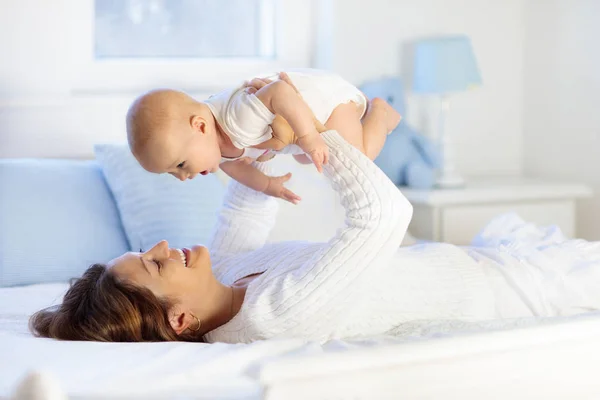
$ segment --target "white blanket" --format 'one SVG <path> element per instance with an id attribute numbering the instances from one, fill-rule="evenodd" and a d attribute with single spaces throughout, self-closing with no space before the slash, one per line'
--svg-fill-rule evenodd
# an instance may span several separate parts
<path id="1" fill-rule="evenodd" d="M 598 319 L 598 314 L 559 318 L 529 318 L 472 323 L 457 321 L 413 321 L 397 327 L 384 336 L 343 341 L 332 341 L 321 346 L 301 340 L 265 341 L 244 345 L 210 344 L 173 342 L 167 343 L 106 343 L 57 341 L 32 337 L 27 328 L 28 317 L 34 312 L 44 307 L 59 303 L 68 284 L 48 284 L 24 287 L 0 289 L 0 397 L 9 395 L 24 376 L 33 371 L 46 371 L 69 395 L 82 396 L 145 398 L 189 396 L 195 398 L 230 398 L 241 399 L 260 398 L 263 390 L 260 383 L 267 365 L 272 372 L 274 363 L 297 358 L 330 356 L 335 353 L 356 351 L 360 356 L 366 348 L 379 347 L 417 341 L 422 344 L 423 340 L 476 332 L 529 327 L 533 325 L 569 322 L 573 320 Z M 491 225 L 479 239 L 491 240 L 493 231 L 505 229 L 503 223 L 502 227 Z M 521 237 L 519 241 L 523 247 L 527 242 L 526 237 Z M 575 271 L 580 271 L 583 265 L 579 262 Z M 582 248 L 573 246 L 574 254 Z M 340 365 L 340 370 L 347 369 L 348 365 Z M 517 241 L 497 245 L 508 245 Z M 546 239 L 555 237 L 549 234 Z"/>
<path id="2" fill-rule="evenodd" d="M 528 326 L 540 322 L 534 319 L 469 324 L 457 321 L 416 321 L 399 327 L 386 336 L 345 341 L 333 341 L 321 346 L 300 340 L 266 341 L 245 345 L 181 343 L 118 343 L 64 342 L 47 339 L 32 338 L 27 328 L 28 315 L 41 308 L 59 301 L 66 288 L 66 283 L 0 289 L 0 396 L 6 396 L 15 390 L 15 386 L 28 373 L 35 371 L 48 372 L 70 396 L 118 396 L 135 397 L 187 395 L 197 398 L 228 398 L 243 399 L 260 398 L 262 389 L 257 379 L 262 365 L 274 360 L 331 353 L 450 335 L 460 332 Z"/>

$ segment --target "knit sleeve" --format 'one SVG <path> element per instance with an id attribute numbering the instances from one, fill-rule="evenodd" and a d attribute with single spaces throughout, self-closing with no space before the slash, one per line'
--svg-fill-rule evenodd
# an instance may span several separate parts
<path id="1" fill-rule="evenodd" d="M 247 252 L 263 247 L 275 223 L 278 208 L 278 204 L 275 198 L 253 190 L 234 180 L 231 180 L 228 187 L 209 245 L 210 252 L 213 257 L 219 257 Z M 270 162 L 254 162 L 252 165 L 267 175 L 272 175 Z"/>
<path id="2" fill-rule="evenodd" d="M 255 283 L 261 286 L 248 293 L 246 300 L 254 309 L 258 331 L 268 332 L 270 336 L 285 336 L 287 332 L 304 331 L 307 337 L 319 338 L 319 327 L 324 319 L 335 326 L 336 322 L 342 322 L 341 318 L 348 318 L 348 310 L 360 305 L 360 292 L 364 290 L 378 290 L 368 286 L 372 276 L 383 266 L 390 262 L 405 234 L 412 216 L 412 206 L 400 191 L 374 163 L 344 140 L 334 130 L 322 133 L 330 151 L 329 163 L 325 168 L 325 173 L 333 188 L 339 195 L 345 211 L 345 225 L 328 243 L 323 245 L 301 266 L 285 274 L 272 273 Z"/>

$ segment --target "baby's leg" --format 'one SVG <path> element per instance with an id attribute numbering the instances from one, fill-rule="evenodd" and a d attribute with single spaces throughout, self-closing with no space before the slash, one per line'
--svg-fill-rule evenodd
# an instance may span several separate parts
<path id="1" fill-rule="evenodd" d="M 358 149 L 358 150 L 367 155 L 363 142 L 363 128 L 361 122 L 362 107 L 353 102 L 342 104 L 336 107 L 325 124 L 325 128 L 335 130 L 350 144 Z M 303 164 L 312 163 L 309 157 L 303 154 L 304 155 L 294 156 L 297 161 Z"/>
<path id="2" fill-rule="evenodd" d="M 376 98 L 369 102 L 369 106 L 366 114 L 362 119 L 361 124 L 362 106 L 352 102 L 340 105 L 336 107 L 326 123 L 327 128 L 337 130 L 344 139 L 357 148 L 373 161 L 378 156 L 385 143 L 387 136 L 399 123 L 401 116 L 388 104 L 382 99 Z"/>
<path id="3" fill-rule="evenodd" d="M 380 98 L 375 98 L 370 101 L 366 114 L 362 119 L 363 141 L 365 153 L 369 158 L 374 159 L 378 156 L 384 145 L 388 134 L 392 132 L 397 126 L 401 119 L 400 114 L 395 110 L 384 100 Z"/>
<path id="4" fill-rule="evenodd" d="M 353 102 L 338 105 L 334 110 L 324 125 L 329 129 L 336 130 L 346 141 L 371 158 L 365 151 L 364 142 L 363 127 L 361 123 L 362 106 L 359 105 Z"/>
<path id="5" fill-rule="evenodd" d="M 353 102 L 345 103 L 336 107 L 325 124 L 325 128 L 336 130 L 349 143 L 366 155 L 372 160 L 376 158 L 383 146 L 388 133 L 394 129 L 400 120 L 399 114 L 382 99 L 377 98 L 370 101 L 366 115 L 360 120 L 363 113 L 362 106 Z M 254 147 L 278 150 L 295 141 L 294 133 L 286 120 L 277 115 L 271 126 L 273 130 L 273 136 L 271 140 Z M 294 155 L 295 160 L 303 164 L 313 164 L 307 155 Z"/>

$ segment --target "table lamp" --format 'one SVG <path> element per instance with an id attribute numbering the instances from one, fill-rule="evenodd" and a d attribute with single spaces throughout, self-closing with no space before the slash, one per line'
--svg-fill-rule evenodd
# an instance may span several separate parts
<path id="1" fill-rule="evenodd" d="M 437 142 L 440 150 L 441 164 L 436 182 L 436 186 L 440 188 L 449 188 L 460 187 L 464 185 L 464 181 L 454 166 L 451 140 L 445 129 L 445 120 L 449 107 L 449 97 L 453 94 L 481 85 L 481 77 L 469 38 L 462 36 L 448 36 L 416 40 L 412 45 L 412 93 L 434 95 L 439 96 L 441 109 L 439 114 Z"/>

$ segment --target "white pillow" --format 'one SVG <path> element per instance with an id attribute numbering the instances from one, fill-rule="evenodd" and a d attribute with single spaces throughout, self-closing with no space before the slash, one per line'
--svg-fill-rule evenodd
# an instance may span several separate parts
<path id="1" fill-rule="evenodd" d="M 95 154 L 116 202 L 130 246 L 132 251 L 147 250 L 161 240 L 168 240 L 170 247 L 178 248 L 207 243 L 216 220 L 217 213 L 222 203 L 225 189 L 223 184 L 215 175 L 199 176 L 195 179 L 182 182 L 168 174 L 157 175 L 147 172 L 137 162 L 126 145 L 101 144 L 95 146 Z"/>

